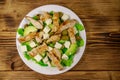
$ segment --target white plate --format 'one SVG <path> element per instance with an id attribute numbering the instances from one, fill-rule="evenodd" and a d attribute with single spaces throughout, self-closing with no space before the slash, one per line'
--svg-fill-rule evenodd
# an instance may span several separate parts
<path id="1" fill-rule="evenodd" d="M 74 60 L 71 66 L 69 67 L 67 67 L 63 70 L 59 71 L 57 68 L 53 67 L 43 67 L 30 60 L 27 60 L 24 56 L 22 52 L 21 53 L 19 46 L 20 46 L 20 42 L 19 44 L 18 39 L 19 35 L 17 33 L 16 38 L 16 43 L 17 49 L 21 58 L 26 65 L 33 70 L 39 73 L 45 74 L 48 75 L 53 75 L 63 73 L 71 69 L 72 68 L 78 63 L 82 56 L 85 49 L 86 43 L 86 34 L 85 30 L 84 30 L 80 32 L 80 34 L 82 38 L 84 41 L 84 46 L 79 49 L 74 58 Z M 67 8 L 62 6 L 56 5 L 43 5 L 45 6 L 41 6 L 31 11 L 27 14 L 27 16 L 31 16 L 31 17 L 39 13 L 41 13 L 41 11 L 46 11 L 51 12 L 49 11 L 54 11 L 58 12 L 59 11 L 69 15 L 71 19 L 75 19 L 81 23 L 82 25 L 82 21 L 80 19 L 74 12 Z M 20 28 L 22 27 L 27 23 L 29 22 L 24 18 L 20 24 L 19 27 Z"/>

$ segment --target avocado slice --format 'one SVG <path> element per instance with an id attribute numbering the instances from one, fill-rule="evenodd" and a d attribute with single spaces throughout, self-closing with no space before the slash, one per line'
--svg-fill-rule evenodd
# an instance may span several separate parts
<path id="1" fill-rule="evenodd" d="M 33 26 L 29 26 L 25 28 L 24 31 L 24 36 L 28 35 L 30 32 L 36 32 L 38 30 Z"/>
<path id="2" fill-rule="evenodd" d="M 77 52 L 78 47 L 76 43 L 72 44 L 71 44 L 70 48 L 64 53 L 68 56 L 75 54 L 76 50 Z"/>

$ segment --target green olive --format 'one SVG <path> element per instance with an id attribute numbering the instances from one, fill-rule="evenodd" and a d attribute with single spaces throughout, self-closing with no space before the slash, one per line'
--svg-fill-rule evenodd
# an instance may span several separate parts
<path id="1" fill-rule="evenodd" d="M 62 17 L 63 15 L 63 13 L 61 12 L 59 12 L 59 17 Z"/>
<path id="2" fill-rule="evenodd" d="M 67 30 L 63 30 L 65 31 L 62 31 L 62 34 L 63 36 L 68 34 Z"/>
<path id="3" fill-rule="evenodd" d="M 67 36 L 62 36 L 61 39 L 64 40 L 69 40 L 69 37 Z"/>

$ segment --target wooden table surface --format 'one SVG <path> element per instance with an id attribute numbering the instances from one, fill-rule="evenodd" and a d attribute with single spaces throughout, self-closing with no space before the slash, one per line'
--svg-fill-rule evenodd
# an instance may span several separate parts
<path id="1" fill-rule="evenodd" d="M 60 79 L 67 80 L 116 80 L 120 80 L 120 0 L 62 0 L 12 0 L 0 0 L 0 80 L 62 80 Z M 25 65 L 18 54 L 15 43 L 16 31 L 20 22 L 27 13 L 33 9 L 40 6 L 47 4 L 56 4 L 64 6 L 69 8 L 75 12 L 82 20 L 85 26 L 85 27 L 87 34 L 87 44 L 86 49 L 82 58 L 76 66 L 69 71 L 59 75 L 51 76 L 44 75 L 37 73 L 33 71 Z"/>

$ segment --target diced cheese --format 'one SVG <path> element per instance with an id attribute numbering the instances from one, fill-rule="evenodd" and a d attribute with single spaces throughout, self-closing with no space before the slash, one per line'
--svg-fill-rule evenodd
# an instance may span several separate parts
<path id="1" fill-rule="evenodd" d="M 65 41 L 64 46 L 67 48 L 71 47 L 70 46 L 70 41 Z"/>
<path id="2" fill-rule="evenodd" d="M 49 61 L 47 63 L 50 68 L 51 66 L 51 65 Z"/>
<path id="3" fill-rule="evenodd" d="M 48 59 L 47 55 L 43 60 L 43 61 L 46 65 L 48 61 Z"/>
<path id="4" fill-rule="evenodd" d="M 24 45 L 25 46 L 21 46 L 20 48 L 22 52 L 23 52 L 27 51 L 27 47 Z"/>
<path id="5" fill-rule="evenodd" d="M 36 61 L 40 61 L 42 59 L 42 55 L 41 57 L 38 53 L 34 58 Z"/>
<path id="6" fill-rule="evenodd" d="M 62 18 L 61 16 L 62 20 L 64 20 L 65 21 L 69 19 L 69 16 L 67 14 L 63 14 Z"/>
<path id="7" fill-rule="evenodd" d="M 52 23 L 52 19 L 48 19 L 44 22 L 48 25 Z"/>
<path id="8" fill-rule="evenodd" d="M 62 46 L 60 43 L 56 42 L 55 47 L 55 48 L 60 49 Z"/>
<path id="9" fill-rule="evenodd" d="M 74 32 L 75 34 L 79 32 L 78 31 L 74 26 Z"/>
<path id="10" fill-rule="evenodd" d="M 47 26 L 43 29 L 44 33 L 48 33 L 50 30 L 51 29 Z"/>
<path id="11" fill-rule="evenodd" d="M 62 59 L 67 60 L 68 60 L 68 56 L 65 54 L 63 54 Z"/>
<path id="12" fill-rule="evenodd" d="M 34 41 L 30 41 L 29 44 L 31 48 L 32 46 L 32 48 L 36 46 L 36 45 Z"/>
<path id="13" fill-rule="evenodd" d="M 49 46 L 48 49 L 50 52 L 53 48 Z"/>
<path id="14" fill-rule="evenodd" d="M 44 33 L 46 34 L 43 34 L 43 39 L 48 39 L 49 38 L 49 34 L 48 33 Z"/>

